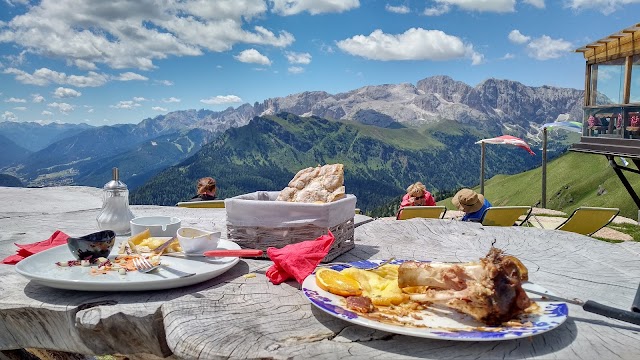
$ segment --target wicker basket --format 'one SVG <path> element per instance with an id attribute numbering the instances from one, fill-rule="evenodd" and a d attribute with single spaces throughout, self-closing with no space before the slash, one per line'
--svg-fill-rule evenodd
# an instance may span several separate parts
<path id="1" fill-rule="evenodd" d="M 270 228 L 265 227 L 235 226 L 227 223 L 227 238 L 235 242 L 243 248 L 259 249 L 264 251 L 262 258 L 268 258 L 265 250 L 269 247 L 281 248 L 287 245 L 314 239 L 323 235 L 327 234 L 327 228 L 318 227 L 310 224 L 298 227 Z M 353 218 L 329 228 L 335 238 L 335 240 L 330 250 L 323 260 L 323 262 L 327 262 L 331 261 L 340 255 L 354 248 L 354 223 Z"/>
<path id="2" fill-rule="evenodd" d="M 324 204 L 312 204 L 275 201 L 279 192 L 268 192 L 261 191 L 253 193 L 241 195 L 224 201 L 227 212 L 227 238 L 244 248 L 259 249 L 265 251 L 263 258 L 268 258 L 265 250 L 269 247 L 281 248 L 287 245 L 315 239 L 331 231 L 335 238 L 331 249 L 323 261 L 327 262 L 332 260 L 341 254 L 354 248 L 354 221 L 356 198 L 350 194 L 345 198 L 332 203 Z"/>

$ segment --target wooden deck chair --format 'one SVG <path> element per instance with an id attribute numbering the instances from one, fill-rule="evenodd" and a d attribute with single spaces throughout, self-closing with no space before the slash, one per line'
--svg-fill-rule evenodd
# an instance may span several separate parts
<path id="1" fill-rule="evenodd" d="M 207 200 L 205 201 L 194 201 L 178 202 L 176 205 L 179 207 L 194 208 L 225 208 L 225 205 L 224 200 Z"/>
<path id="2" fill-rule="evenodd" d="M 447 210 L 445 206 L 406 206 L 401 208 L 396 215 L 396 220 L 404 220 L 414 218 L 443 218 Z"/>
<path id="3" fill-rule="evenodd" d="M 521 225 L 527 221 L 532 211 L 532 206 L 497 206 L 487 208 L 483 214 L 481 222 L 483 226 L 506 226 Z M 520 224 L 515 223 L 522 216 L 526 216 Z"/>
<path id="4" fill-rule="evenodd" d="M 619 213 L 619 208 L 579 207 L 571 214 L 572 215 L 555 229 L 558 230 L 568 231 L 590 236 L 610 223 Z"/>

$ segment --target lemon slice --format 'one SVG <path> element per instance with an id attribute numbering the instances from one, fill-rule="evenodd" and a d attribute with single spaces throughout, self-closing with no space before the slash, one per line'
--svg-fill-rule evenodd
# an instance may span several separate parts
<path id="1" fill-rule="evenodd" d="M 362 294 L 362 289 L 359 283 L 354 279 L 346 276 L 335 270 L 327 268 L 321 268 L 316 271 L 316 284 L 322 289 L 336 295 L 345 296 L 358 296 Z"/>

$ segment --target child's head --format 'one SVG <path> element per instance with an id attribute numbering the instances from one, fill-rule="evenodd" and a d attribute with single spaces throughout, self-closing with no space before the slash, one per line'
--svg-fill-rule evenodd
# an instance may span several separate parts
<path id="1" fill-rule="evenodd" d="M 211 177 L 204 177 L 200 179 L 199 179 L 196 186 L 198 194 L 202 194 L 209 193 L 215 194 L 216 192 L 216 180 Z"/>

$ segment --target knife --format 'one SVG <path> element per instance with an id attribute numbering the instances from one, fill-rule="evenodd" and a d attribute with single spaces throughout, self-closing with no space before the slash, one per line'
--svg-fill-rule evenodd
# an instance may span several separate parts
<path id="1" fill-rule="evenodd" d="M 176 241 L 177 239 L 176 237 L 172 237 L 172 238 L 168 240 L 153 250 L 151 252 L 157 255 L 161 255 L 164 250 L 169 247 L 172 243 Z"/>
<path id="2" fill-rule="evenodd" d="M 586 311 L 633 324 L 640 325 L 640 313 L 619 309 L 601 304 L 590 300 L 584 301 L 576 298 L 572 299 L 568 299 L 542 292 L 524 288 L 526 292 L 532 293 L 554 301 L 557 301 L 569 303 L 580 306 Z"/>
<path id="3" fill-rule="evenodd" d="M 202 255 L 209 257 L 255 257 L 262 256 L 263 251 L 258 249 L 241 249 L 239 250 L 217 250 L 207 251 Z"/>

